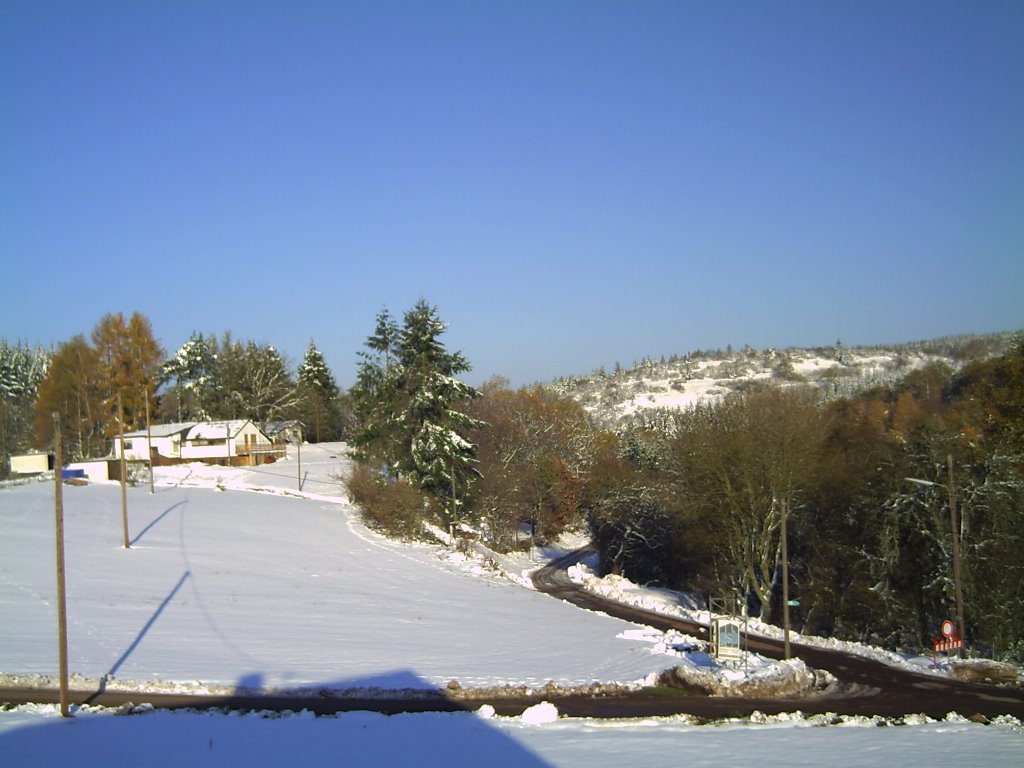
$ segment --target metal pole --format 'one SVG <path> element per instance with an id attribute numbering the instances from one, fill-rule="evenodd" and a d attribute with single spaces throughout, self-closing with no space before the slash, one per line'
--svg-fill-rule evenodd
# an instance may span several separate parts
<path id="1" fill-rule="evenodd" d="M 122 507 L 123 539 L 124 548 L 129 550 L 130 546 L 127 513 L 127 500 L 126 481 L 127 469 L 125 453 L 123 412 L 121 396 L 122 395 L 118 394 L 118 404 L 120 432 L 119 438 L 120 446 L 120 464 Z"/>
<path id="2" fill-rule="evenodd" d="M 790 656 L 790 624 L 788 570 L 787 513 L 787 502 L 782 500 L 781 528 L 782 569 L 783 591 L 783 612 L 784 634 L 784 658 L 788 660 Z"/>
<path id="3" fill-rule="evenodd" d="M 150 413 L 148 395 L 148 384 L 144 389 L 144 394 L 146 414 L 147 430 L 147 445 L 150 474 L 150 493 L 154 495 L 154 471 L 153 462 Z"/>
<path id="4" fill-rule="evenodd" d="M 300 493 L 302 490 L 302 482 L 301 459 L 301 438 L 296 442 L 297 452 L 297 477 L 298 489 Z"/>
<path id="5" fill-rule="evenodd" d="M 951 522 L 953 568 L 955 596 L 960 645 L 958 652 L 960 659 L 964 658 L 965 630 L 965 618 L 962 587 L 960 548 L 960 537 L 953 469 L 953 461 L 952 454 L 947 454 L 948 474 L 948 491 Z"/>
<path id="6" fill-rule="evenodd" d="M 60 709 L 62 716 L 70 718 L 68 680 L 67 617 L 66 604 L 65 559 L 62 484 L 62 462 L 60 416 L 58 412 L 54 412 L 53 417 L 55 432 L 55 503 L 57 592 L 59 657 Z"/>

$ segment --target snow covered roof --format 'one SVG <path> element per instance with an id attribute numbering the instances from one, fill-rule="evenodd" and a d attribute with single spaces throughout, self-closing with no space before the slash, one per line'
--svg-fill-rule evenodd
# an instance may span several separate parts
<path id="1" fill-rule="evenodd" d="M 272 436 L 290 428 L 302 427 L 303 423 L 298 420 L 286 420 L 282 421 L 273 421 L 267 422 L 263 431 L 269 436 Z"/>
<path id="2" fill-rule="evenodd" d="M 189 430 L 186 436 L 186 440 L 205 439 L 224 439 L 227 433 L 234 438 L 248 424 L 253 423 L 249 420 L 231 420 L 229 421 L 216 421 L 197 423 Z"/>
<path id="3" fill-rule="evenodd" d="M 186 432 L 198 423 L 190 420 L 187 422 L 151 425 L 150 432 L 154 438 L 169 437 L 178 434 Z M 147 437 L 147 431 L 144 427 L 143 429 L 125 433 L 124 438 Z"/>

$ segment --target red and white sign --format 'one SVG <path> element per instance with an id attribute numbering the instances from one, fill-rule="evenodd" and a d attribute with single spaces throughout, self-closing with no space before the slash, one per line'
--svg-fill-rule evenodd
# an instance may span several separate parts
<path id="1" fill-rule="evenodd" d="M 948 619 L 942 622 L 941 627 L 941 634 L 942 636 L 933 640 L 933 665 L 937 660 L 937 654 L 940 652 L 947 652 L 963 648 L 963 640 L 957 636 L 953 622 Z"/>

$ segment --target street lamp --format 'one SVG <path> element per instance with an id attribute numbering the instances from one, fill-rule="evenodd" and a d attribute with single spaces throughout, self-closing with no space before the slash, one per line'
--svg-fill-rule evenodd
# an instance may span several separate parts
<path id="1" fill-rule="evenodd" d="M 946 488 L 948 494 L 951 523 L 953 568 L 954 587 L 959 637 L 962 644 L 958 650 L 960 658 L 964 658 L 964 648 L 965 628 L 961 573 L 959 524 L 957 515 L 952 454 L 947 454 L 948 484 Z M 913 483 L 926 486 L 943 487 L 940 483 L 909 477 L 905 480 Z"/>

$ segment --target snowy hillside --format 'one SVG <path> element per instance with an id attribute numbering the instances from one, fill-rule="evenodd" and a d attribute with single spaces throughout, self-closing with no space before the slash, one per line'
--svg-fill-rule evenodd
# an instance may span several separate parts
<path id="1" fill-rule="evenodd" d="M 155 495 L 145 485 L 128 490 L 131 549 L 122 548 L 120 490 L 114 483 L 65 488 L 70 671 L 86 679 L 147 685 L 240 686 L 244 688 L 435 689 L 457 679 L 461 687 L 587 685 L 594 681 L 631 684 L 672 665 L 672 657 L 651 652 L 652 643 L 625 636 L 632 624 L 575 609 L 481 569 L 467 576 L 462 557 L 437 547 L 396 543 L 368 531 L 343 496 L 339 484 L 320 477 L 313 499 L 297 498 L 293 461 L 247 470 L 192 465 L 158 469 Z M 0 626 L 20 628 L 0 645 L 0 672 L 21 675 L 46 674 L 54 670 L 53 489 L 47 482 L 0 490 Z M 303 452 L 303 471 L 315 470 L 311 447 Z M 336 452 L 322 466 L 344 467 L 343 454 Z"/>
<path id="2" fill-rule="evenodd" d="M 132 691 L 214 691 L 262 688 L 312 688 L 324 696 L 349 690 L 447 688 L 457 679 L 460 686 L 589 686 L 593 683 L 636 685 L 665 668 L 687 664 L 707 670 L 715 665 L 694 639 L 670 635 L 576 608 L 530 590 L 514 577 L 542 562 L 542 552 L 501 561 L 506 574 L 440 546 L 396 544 L 366 530 L 348 503 L 338 477 L 349 466 L 342 445 L 303 446 L 301 478 L 296 458 L 253 469 L 186 466 L 158 469 L 155 494 L 145 485 L 128 490 L 130 549 L 122 548 L 120 490 L 114 483 L 64 488 L 72 687 Z M 51 704 L 0 710 L 0 755 L 12 766 L 102 761 L 107 765 L 330 765 L 417 765 L 566 766 L 677 765 L 683 752 L 690 766 L 765 760 L 774 765 L 817 765 L 823 753 L 845 755 L 838 765 L 856 766 L 978 758 L 993 766 L 1016 765 L 1024 740 L 1018 721 L 1004 717 L 985 727 L 953 714 L 940 723 L 912 713 L 900 719 L 761 714 L 709 728 L 685 717 L 614 721 L 560 718 L 551 704 L 538 704 L 517 717 L 498 717 L 487 705 L 474 712 L 386 716 L 361 711 L 328 717 L 257 712 L 245 716 L 192 712 L 163 712 L 144 706 L 113 710 L 82 705 L 67 722 Z M 56 666 L 52 482 L 0 487 L 0 676 L 5 684 L 52 684 Z M 760 660 L 752 668 L 782 667 Z"/>
<path id="3" fill-rule="evenodd" d="M 943 363 L 956 370 L 968 362 L 1004 353 L 1014 338 L 1014 332 L 982 336 L 964 336 L 888 346 L 847 348 L 839 342 L 832 348 L 761 350 L 751 348 L 699 351 L 658 361 L 646 359 L 627 369 L 617 366 L 610 374 L 601 368 L 587 376 L 563 378 L 550 385 L 555 391 L 575 399 L 604 424 L 611 425 L 636 414 L 657 409 L 680 409 L 702 401 L 714 400 L 757 382 L 768 382 L 783 386 L 801 383 L 818 387 L 828 397 L 845 397 L 870 388 L 894 383 L 912 371 L 932 363 Z"/>

